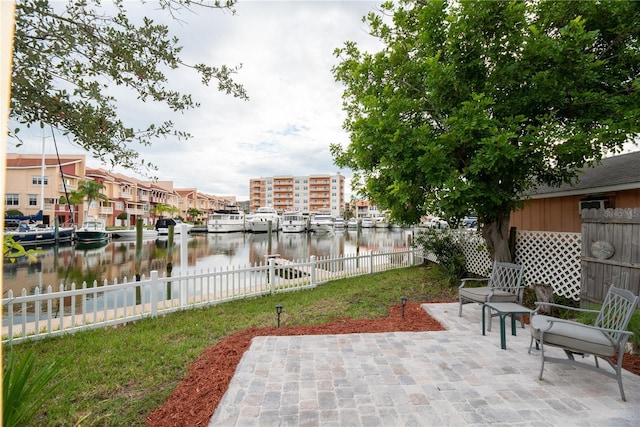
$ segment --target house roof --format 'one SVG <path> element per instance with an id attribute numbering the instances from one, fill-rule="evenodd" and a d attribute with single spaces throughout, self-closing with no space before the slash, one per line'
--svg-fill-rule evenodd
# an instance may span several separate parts
<path id="1" fill-rule="evenodd" d="M 530 198 L 534 199 L 578 195 L 602 193 L 640 188 L 640 151 L 638 151 L 611 157 L 603 158 L 600 163 L 590 167 L 586 165 L 578 176 L 578 180 L 572 185 L 568 184 L 564 184 L 559 187 L 539 186 L 531 192 Z"/>
<path id="2" fill-rule="evenodd" d="M 42 166 L 42 155 L 27 155 L 12 153 L 7 153 L 6 164 L 6 168 L 26 168 L 24 169 L 40 167 Z M 49 156 L 45 156 L 44 162 L 46 166 L 64 166 L 75 163 L 82 162 L 85 156 L 79 155 L 77 156 L 61 156 L 60 161 L 55 157 Z"/>

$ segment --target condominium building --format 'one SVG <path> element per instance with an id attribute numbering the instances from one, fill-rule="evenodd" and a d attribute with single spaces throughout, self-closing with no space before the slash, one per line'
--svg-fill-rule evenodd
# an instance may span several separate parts
<path id="1" fill-rule="evenodd" d="M 86 216 L 104 217 L 108 226 L 130 225 L 135 224 L 137 219 L 142 219 L 144 225 L 153 224 L 157 217 L 178 215 L 191 221 L 204 220 L 210 212 L 236 203 L 236 196 L 215 196 L 202 193 L 195 188 L 174 188 L 172 181 L 144 181 L 121 174 L 98 168 L 87 168 L 85 155 L 61 155 L 60 159 L 53 155 L 36 155 L 8 153 L 7 158 L 5 198 L 5 210 L 18 210 L 24 215 L 36 215 L 39 210 L 43 210 L 43 224 L 53 224 L 56 220 L 61 224 L 81 224 Z M 74 207 L 66 203 L 70 194 L 78 190 L 80 182 L 89 180 L 103 184 L 102 193 L 108 200 L 93 200 L 89 206 L 85 201 Z M 159 212 L 156 208 L 158 204 L 171 210 Z"/>
<path id="2" fill-rule="evenodd" d="M 262 206 L 272 207 L 279 212 L 291 211 L 293 210 L 311 213 L 329 213 L 335 217 L 342 216 L 345 204 L 344 187 L 344 177 L 338 173 L 334 175 L 284 176 L 263 177 L 250 179 L 249 185 L 250 199 L 250 211 L 253 212 Z"/>
<path id="3" fill-rule="evenodd" d="M 17 210 L 26 215 L 36 215 L 41 209 L 43 213 L 43 223 L 53 225 L 57 219 L 60 224 L 67 224 L 71 223 L 72 214 L 65 202 L 65 195 L 78 189 L 79 181 L 85 176 L 86 160 L 84 155 L 61 155 L 60 160 L 55 156 L 48 156 L 36 155 L 8 153 L 6 163 L 5 210 Z"/>

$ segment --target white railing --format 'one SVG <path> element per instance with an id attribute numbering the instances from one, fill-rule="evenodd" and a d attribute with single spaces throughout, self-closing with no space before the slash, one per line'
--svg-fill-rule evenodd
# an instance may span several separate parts
<path id="1" fill-rule="evenodd" d="M 79 287 L 74 284 L 56 291 L 50 286 L 43 290 L 36 288 L 31 296 L 24 288 L 20 296 L 14 296 L 11 289 L 2 301 L 4 311 L 2 342 L 15 342 L 70 333 L 93 328 L 119 324 L 180 310 L 211 305 L 236 299 L 313 288 L 328 281 L 421 264 L 425 259 L 435 261 L 432 254 L 423 258 L 420 250 L 411 249 L 388 252 L 376 252 L 359 255 L 346 255 L 339 258 L 312 258 L 306 261 L 290 261 L 273 257 L 267 263 L 251 267 L 234 267 L 197 273 L 193 272 L 180 277 L 160 277 L 156 271 L 138 281 L 128 281 L 88 285 L 84 283 Z M 526 284 L 549 283 L 557 295 L 579 300 L 581 267 L 580 262 L 581 237 L 579 233 L 562 233 L 518 231 L 516 241 L 516 262 L 524 266 L 524 280 Z M 491 260 L 481 237 L 473 233 L 465 233 L 460 236 L 469 272 L 485 276 L 491 270 Z"/>
<path id="2" fill-rule="evenodd" d="M 410 249 L 390 252 L 376 252 L 360 255 L 349 255 L 338 258 L 317 258 L 313 256 L 308 261 L 292 261 L 271 257 L 266 264 L 240 268 L 234 267 L 197 273 L 193 272 L 180 277 L 160 277 L 157 271 L 152 271 L 149 278 L 143 277 L 138 281 L 129 281 L 125 278 L 123 282 L 83 284 L 79 287 L 74 284 L 67 288 L 61 287 L 55 292 L 50 285 L 42 291 L 38 287 L 30 296 L 24 288 L 20 296 L 14 296 L 11 289 L 2 301 L 4 313 L 2 335 L 3 343 L 14 342 L 73 333 L 83 330 L 120 324 L 181 310 L 212 305 L 236 299 L 312 288 L 331 280 L 373 273 L 390 269 L 407 267 L 424 262 L 416 250 Z"/>

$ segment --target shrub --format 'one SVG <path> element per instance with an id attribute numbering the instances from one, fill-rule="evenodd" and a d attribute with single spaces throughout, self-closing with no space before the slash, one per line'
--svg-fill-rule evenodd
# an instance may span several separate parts
<path id="1" fill-rule="evenodd" d="M 466 273 L 466 260 L 463 251 L 462 245 L 454 234 L 454 231 L 447 229 L 428 228 L 417 234 L 414 243 L 415 246 L 420 247 L 424 250 L 425 254 L 431 253 L 435 256 L 440 267 L 446 272 L 449 277 L 449 283 L 454 283 L 463 277 Z"/>

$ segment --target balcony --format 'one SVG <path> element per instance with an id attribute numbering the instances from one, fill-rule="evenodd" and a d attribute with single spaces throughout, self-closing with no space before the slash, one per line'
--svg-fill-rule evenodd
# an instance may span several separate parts
<path id="1" fill-rule="evenodd" d="M 126 211 L 129 215 L 143 215 L 148 214 L 146 213 L 148 212 L 141 208 L 127 208 Z"/>
<path id="2" fill-rule="evenodd" d="M 113 207 L 110 206 L 108 207 L 101 206 L 99 209 L 99 214 L 102 215 L 112 215 L 113 213 Z"/>
<path id="3" fill-rule="evenodd" d="M 67 192 L 72 191 L 76 191 L 77 189 L 77 185 L 66 184 L 66 190 Z M 59 191 L 63 193 L 65 192 L 65 185 L 63 184 L 59 184 Z"/>
<path id="4" fill-rule="evenodd" d="M 126 192 L 122 192 L 122 190 L 119 194 L 119 198 L 124 199 L 131 199 L 132 197 L 132 193 Z"/>

